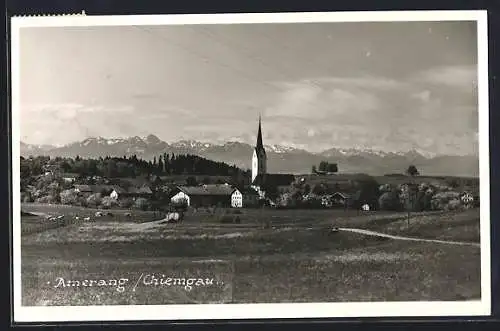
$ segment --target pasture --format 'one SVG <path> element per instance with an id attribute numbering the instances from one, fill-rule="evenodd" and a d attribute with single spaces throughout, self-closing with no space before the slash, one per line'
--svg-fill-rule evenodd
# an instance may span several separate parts
<path id="1" fill-rule="evenodd" d="M 160 220 L 141 222 L 108 219 L 70 224 L 22 236 L 22 273 L 23 305 L 91 305 L 199 303 L 244 303 L 287 302 L 447 300 L 480 299 L 480 252 L 479 247 L 402 241 L 346 232 L 330 233 L 331 226 L 362 228 L 387 233 L 426 238 L 478 242 L 479 213 L 477 209 L 453 214 L 441 212 L 414 214 L 408 228 L 405 213 L 361 213 L 356 211 L 318 210 L 299 211 L 267 210 L 241 210 L 241 224 L 222 224 L 210 213 L 199 211 L 187 215 L 183 223 L 166 224 Z M 69 280 L 102 279 L 104 284 L 111 279 L 127 280 L 121 293 L 116 286 L 83 286 L 55 287 L 62 279 Z M 187 278 L 202 284 L 186 291 Z M 160 279 L 180 280 L 176 286 Z M 157 286 L 148 281 L 155 277 L 158 281 Z M 270 222 L 270 226 L 263 228 L 262 221 Z"/>

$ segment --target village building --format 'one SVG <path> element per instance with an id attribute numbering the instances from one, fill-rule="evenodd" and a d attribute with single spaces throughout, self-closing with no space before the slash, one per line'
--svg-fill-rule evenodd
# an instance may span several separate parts
<path id="1" fill-rule="evenodd" d="M 240 205 L 239 201 L 240 201 L 241 192 L 237 189 L 227 184 L 209 184 L 211 185 L 189 186 L 178 186 L 178 193 L 171 198 L 171 203 L 178 204 L 184 202 L 189 206 L 194 207 L 209 207 L 213 206 L 224 207 L 232 207 L 233 202 L 238 205 Z"/>
<path id="2" fill-rule="evenodd" d="M 99 193 L 103 195 L 107 195 L 111 193 L 113 190 L 113 186 L 107 185 L 74 185 L 74 191 L 82 195 L 89 195 Z"/>
<path id="3" fill-rule="evenodd" d="M 248 208 L 257 207 L 259 204 L 259 196 L 258 192 L 251 188 L 246 188 L 241 190 L 241 191 L 243 198 L 243 203 L 242 207 Z"/>
<path id="4" fill-rule="evenodd" d="M 291 185 L 295 180 L 295 176 L 291 174 L 267 174 L 267 155 L 263 144 L 261 123 L 261 119 L 259 115 L 257 139 L 256 145 L 253 151 L 252 158 L 252 180 L 251 187 L 256 191 L 257 191 L 261 199 L 265 198 L 266 192 L 271 189 L 277 192 L 283 191 Z"/>
<path id="5" fill-rule="evenodd" d="M 152 189 L 147 185 L 145 184 L 138 188 L 137 188 L 133 186 L 127 189 L 125 189 L 119 186 L 113 186 L 113 189 L 109 196 L 112 198 L 117 200 L 123 198 L 130 198 L 134 199 L 139 198 L 151 198 L 153 194 L 153 193 Z"/>

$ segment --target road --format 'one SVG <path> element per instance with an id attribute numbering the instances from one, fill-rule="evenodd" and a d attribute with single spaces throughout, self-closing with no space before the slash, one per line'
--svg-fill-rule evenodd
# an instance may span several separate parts
<path id="1" fill-rule="evenodd" d="M 469 242 L 465 242 L 449 241 L 433 239 L 427 239 L 407 237 L 387 234 L 368 230 L 363 229 L 351 228 L 338 228 L 339 231 L 343 231 L 356 233 L 370 236 L 383 237 L 396 240 L 412 241 L 423 242 L 428 242 L 444 244 L 457 245 L 464 245 L 480 247 L 480 243 Z"/>

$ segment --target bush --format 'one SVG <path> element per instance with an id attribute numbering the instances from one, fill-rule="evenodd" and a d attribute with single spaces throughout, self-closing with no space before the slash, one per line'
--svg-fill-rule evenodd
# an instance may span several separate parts
<path id="1" fill-rule="evenodd" d="M 134 203 L 133 199 L 125 198 L 124 199 L 120 199 L 118 202 L 119 207 L 122 208 L 127 209 L 132 207 Z"/>
<path id="2" fill-rule="evenodd" d="M 446 192 L 440 192 L 436 194 L 432 197 L 431 203 L 432 209 L 437 210 L 447 210 L 456 209 L 457 207 L 456 205 L 458 200 L 458 204 L 461 204 L 460 195 L 460 193 L 452 191 L 448 191 Z"/>
<path id="3" fill-rule="evenodd" d="M 400 200 L 399 195 L 397 191 L 389 191 L 391 192 L 386 192 L 382 194 L 379 198 L 378 203 L 379 203 L 379 207 L 381 210 L 392 211 L 398 211 L 402 209 L 402 206 Z"/>
<path id="4" fill-rule="evenodd" d="M 463 207 L 463 206 L 460 199 L 452 199 L 454 200 L 450 200 L 444 207 L 444 210 L 449 211 L 462 209 Z"/>
<path id="5" fill-rule="evenodd" d="M 102 200 L 102 198 L 101 193 L 96 193 L 91 195 L 87 198 L 87 202 L 88 206 L 96 208 L 101 204 Z"/>
<path id="6" fill-rule="evenodd" d="M 108 196 L 107 196 L 103 198 L 101 203 L 102 207 L 107 209 L 111 208 L 115 208 L 120 205 L 119 204 L 118 201 Z"/>
<path id="7" fill-rule="evenodd" d="M 60 200 L 62 204 L 73 205 L 74 205 L 77 203 L 78 199 L 78 193 L 71 189 L 67 190 L 65 190 L 60 193 Z"/>
<path id="8" fill-rule="evenodd" d="M 53 204 L 57 202 L 57 201 L 54 196 L 50 195 L 46 195 L 48 196 L 44 196 L 37 199 L 36 200 L 37 203 L 44 203 Z"/>
<path id="9" fill-rule="evenodd" d="M 27 203 L 32 202 L 33 202 L 33 200 L 31 194 L 28 192 L 21 192 L 21 202 Z"/>

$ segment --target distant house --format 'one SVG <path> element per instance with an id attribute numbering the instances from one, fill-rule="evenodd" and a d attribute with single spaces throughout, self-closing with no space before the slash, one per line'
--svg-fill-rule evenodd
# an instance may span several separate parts
<path id="1" fill-rule="evenodd" d="M 116 200 L 118 200 L 125 192 L 125 195 L 127 191 L 121 187 L 119 186 L 115 186 L 114 185 L 113 190 L 110 194 L 110 197 Z"/>
<path id="2" fill-rule="evenodd" d="M 63 173 L 62 175 L 61 173 L 61 178 L 62 178 L 64 182 L 69 183 L 73 183 L 80 175 L 76 173 Z"/>
<path id="3" fill-rule="evenodd" d="M 255 207 L 259 205 L 259 193 L 255 190 L 253 188 L 247 187 L 249 188 L 242 189 L 241 191 L 243 202 L 243 207 Z"/>
<path id="4" fill-rule="evenodd" d="M 241 189 L 235 189 L 231 196 L 231 207 L 235 208 L 250 207 L 254 207 L 258 206 L 259 202 L 259 196 L 258 192 L 251 188 L 245 188 Z"/>
<path id="5" fill-rule="evenodd" d="M 231 207 L 236 208 L 242 208 L 243 206 L 243 194 L 237 189 L 235 189 L 231 195 Z"/>
<path id="6" fill-rule="evenodd" d="M 99 193 L 104 195 L 108 195 L 109 194 L 114 190 L 113 186 L 107 185 L 74 185 L 74 191 L 83 195 L 89 195 Z"/>
<path id="7" fill-rule="evenodd" d="M 148 185 L 145 184 L 138 188 L 133 186 L 128 189 L 127 190 L 123 188 L 118 186 L 114 186 L 112 192 L 110 193 L 110 197 L 114 199 L 127 198 L 133 198 L 131 199 L 140 198 L 149 198 L 153 195 L 153 191 L 151 189 Z"/>
<path id="8" fill-rule="evenodd" d="M 93 189 L 92 189 L 91 185 L 74 185 L 74 188 L 75 192 L 80 193 L 87 193 L 91 194 L 93 193 Z"/>
<path id="9" fill-rule="evenodd" d="M 226 184 L 209 184 L 211 185 L 191 186 L 178 186 L 178 193 L 171 198 L 171 203 L 179 203 L 185 200 L 188 206 L 197 207 L 204 207 L 215 206 L 228 207 L 232 205 L 233 199 L 233 193 L 238 192 L 234 196 L 234 202 L 238 201 L 238 193 L 241 194 L 236 188 Z"/>
<path id="10" fill-rule="evenodd" d="M 336 192 L 330 196 L 331 206 L 332 207 L 348 207 L 352 201 L 354 199 L 353 198 L 352 194 L 347 193 L 343 192 Z"/>

